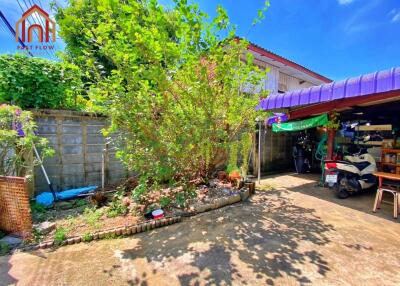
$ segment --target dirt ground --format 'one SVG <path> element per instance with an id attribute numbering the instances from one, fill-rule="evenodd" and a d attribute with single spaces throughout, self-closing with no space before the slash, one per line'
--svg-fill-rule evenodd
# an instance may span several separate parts
<path id="1" fill-rule="evenodd" d="M 101 241 L 63 247 L 53 251 L 37 251 L 29 253 L 18 253 L 11 256 L 0 257 L 0 285 L 187 285 L 400 285 L 400 220 L 392 219 L 392 206 L 384 204 L 377 214 L 371 212 L 374 194 L 366 194 L 343 200 L 337 200 L 329 190 L 316 187 L 316 177 L 311 175 L 302 176 L 285 174 L 264 179 L 262 184 L 274 186 L 272 190 L 260 191 L 248 201 L 186 219 L 180 223 L 127 238 Z"/>

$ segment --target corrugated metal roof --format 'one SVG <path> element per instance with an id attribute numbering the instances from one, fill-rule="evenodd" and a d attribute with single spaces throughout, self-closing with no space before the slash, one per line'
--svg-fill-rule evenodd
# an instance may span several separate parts
<path id="1" fill-rule="evenodd" d="M 272 94 L 265 99 L 262 99 L 256 109 L 271 110 L 281 108 L 286 108 L 307 105 L 336 100 L 380 93 L 396 90 L 400 90 L 400 67 L 382 71 L 334 82 L 288 92 L 284 93 L 276 93 Z"/>
<path id="2" fill-rule="evenodd" d="M 265 56 L 280 62 L 284 64 L 290 65 L 292 67 L 302 72 L 304 72 L 310 75 L 323 81 L 324 82 L 332 82 L 332 80 L 324 76 L 313 71 L 308 68 L 293 61 L 277 54 L 258 45 L 254 43 L 250 42 L 249 41 L 250 47 L 249 46 L 250 50 L 252 46 L 255 50 L 256 51 L 263 53 Z M 236 38 L 240 39 L 240 36 Z"/>

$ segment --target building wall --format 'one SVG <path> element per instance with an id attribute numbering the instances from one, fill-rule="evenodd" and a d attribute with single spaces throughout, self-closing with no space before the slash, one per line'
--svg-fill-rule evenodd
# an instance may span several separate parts
<path id="1" fill-rule="evenodd" d="M 282 170 L 288 170 L 294 168 L 294 164 L 292 154 L 292 136 L 289 132 L 275 133 L 272 132 L 271 128 L 262 126 L 261 135 L 261 174 L 266 174 Z M 282 72 L 276 67 L 257 60 L 256 64 L 264 68 L 269 68 L 270 71 L 264 85 L 272 93 L 278 92 L 278 90 L 283 91 L 289 91 L 314 86 L 311 82 L 303 81 L 295 77 L 286 74 Z M 253 174 L 256 175 L 258 170 L 257 160 L 252 159 L 251 163 Z M 254 154 L 258 157 L 258 134 L 257 132 L 254 147 Z"/>
<path id="2" fill-rule="evenodd" d="M 102 153 L 105 153 L 105 164 L 106 184 L 115 184 L 126 178 L 128 174 L 121 162 L 115 156 L 115 151 L 108 147 L 108 152 L 102 151 L 106 149 L 105 139 L 101 132 L 102 129 L 107 126 L 107 117 L 95 116 L 85 113 L 70 111 L 41 110 L 33 112 L 38 128 L 38 135 L 48 139 L 51 147 L 55 150 L 55 156 L 45 159 L 44 164 L 46 170 L 52 183 L 56 190 L 62 190 L 91 185 L 101 186 L 102 178 L 101 174 L 102 166 Z M 48 190 L 48 186 L 39 166 L 35 166 L 34 177 L 35 192 L 38 193 Z"/>
<path id="3" fill-rule="evenodd" d="M 289 75 L 282 72 L 279 67 L 274 66 L 259 59 L 255 59 L 254 62 L 256 65 L 263 69 L 269 69 L 269 73 L 267 74 L 267 78 L 260 85 L 260 87 L 267 89 L 272 93 L 278 92 L 278 90 L 285 91 L 289 91 L 314 86 L 314 84 Z"/>
<path id="4" fill-rule="evenodd" d="M 299 79 L 281 72 L 279 72 L 279 77 L 278 82 L 279 80 L 278 86 L 279 84 L 279 90 L 284 91 L 290 91 L 298 89 L 310 87 L 315 85 L 311 83 L 306 81 L 302 81 Z"/>
<path id="5" fill-rule="evenodd" d="M 285 91 L 283 92 L 314 86 L 315 84 L 300 79 L 289 75 L 282 72 L 280 68 L 262 60 L 256 56 L 253 63 L 262 69 L 268 69 L 269 71 L 266 78 L 262 81 L 261 81 L 259 85 L 255 87 L 251 85 L 243 87 L 243 91 L 253 92 L 257 93 L 261 90 L 269 90 L 271 94 L 280 91 Z M 241 59 L 245 60 L 244 55 Z"/>

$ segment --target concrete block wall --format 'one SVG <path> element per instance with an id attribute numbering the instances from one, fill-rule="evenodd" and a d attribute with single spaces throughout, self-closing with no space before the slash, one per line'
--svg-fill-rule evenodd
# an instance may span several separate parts
<path id="1" fill-rule="evenodd" d="M 51 181 L 56 190 L 62 190 L 91 185 L 101 186 L 102 178 L 101 174 L 102 166 L 102 155 L 103 151 L 105 155 L 105 180 L 106 184 L 116 184 L 127 178 L 129 174 L 122 164 L 115 156 L 115 150 L 109 145 L 106 151 L 105 139 L 100 131 L 107 126 L 107 118 L 103 116 L 97 116 L 93 114 L 73 111 L 53 110 L 34 110 L 33 112 L 38 128 L 38 135 L 47 138 L 50 146 L 55 150 L 55 154 L 52 158 L 45 158 L 44 165 Z M 37 166 L 34 173 L 35 194 L 49 190 L 46 181 L 39 167 Z"/>

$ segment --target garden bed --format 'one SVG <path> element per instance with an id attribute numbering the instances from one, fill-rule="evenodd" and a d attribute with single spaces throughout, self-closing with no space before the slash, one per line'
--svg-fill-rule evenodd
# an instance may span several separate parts
<path id="1" fill-rule="evenodd" d="M 201 184 L 187 192 L 183 192 L 181 187 L 160 187 L 157 191 L 149 192 L 140 200 L 135 201 L 135 195 L 140 187 L 134 185 L 133 190 L 120 189 L 111 193 L 99 193 L 94 196 L 56 203 L 52 209 L 46 209 L 36 204 L 32 204 L 32 210 L 34 225 L 32 240 L 28 244 L 28 249 L 37 248 L 45 248 L 57 245 L 71 244 L 83 241 L 90 241 L 94 239 L 111 238 L 123 235 L 130 235 L 180 221 L 182 216 L 188 216 L 245 200 L 249 197 L 251 188 L 247 186 L 239 190 L 234 184 L 223 180 L 214 179 L 205 184 Z M 163 209 L 165 218 L 159 220 L 153 220 L 149 215 L 153 209 Z"/>

